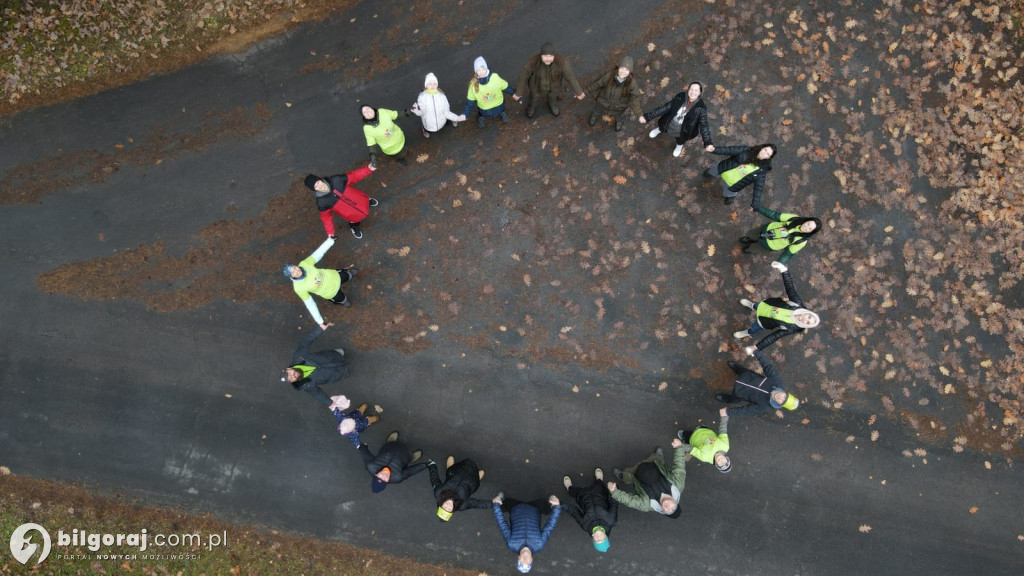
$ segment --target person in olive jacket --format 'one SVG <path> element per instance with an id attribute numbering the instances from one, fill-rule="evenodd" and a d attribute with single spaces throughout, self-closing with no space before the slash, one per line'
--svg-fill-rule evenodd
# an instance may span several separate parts
<path id="1" fill-rule="evenodd" d="M 389 435 L 386 442 L 376 456 L 371 452 L 365 443 L 359 443 L 358 450 L 363 460 L 366 471 L 373 477 L 371 488 L 374 493 L 378 493 L 386 489 L 389 484 L 397 484 L 421 472 L 427 468 L 428 462 L 409 465 L 421 457 L 422 452 L 418 449 L 411 453 L 405 443 L 398 441 L 399 434 L 396 430 Z"/>
<path id="2" fill-rule="evenodd" d="M 455 462 L 454 456 L 448 456 L 446 463 L 446 471 L 444 483 L 440 479 L 436 465 L 433 461 L 428 463 L 428 470 L 431 483 L 438 506 L 436 514 L 440 520 L 446 522 L 450 520 L 454 512 L 477 508 L 490 508 L 491 503 L 485 500 L 471 498 L 472 494 L 478 490 L 485 471 L 478 468 L 477 464 L 472 459 L 465 459 Z"/>
<path id="3" fill-rule="evenodd" d="M 598 467 L 594 472 L 595 478 L 591 485 L 584 488 L 575 487 L 568 475 L 563 478 L 563 483 L 569 494 L 574 500 L 563 505 L 570 516 L 579 524 L 582 529 L 590 535 L 595 549 L 603 553 L 609 549 L 610 545 L 609 534 L 617 519 L 618 502 L 612 498 L 604 482 L 603 471 Z"/>
<path id="4" fill-rule="evenodd" d="M 675 450 L 671 466 L 665 462 L 662 449 L 657 447 L 654 453 L 640 463 L 623 471 L 615 469 L 614 473 L 618 479 L 633 486 L 632 493 L 619 488 L 616 482 L 608 482 L 607 486 L 612 498 L 628 507 L 643 512 L 653 511 L 674 519 L 680 516 L 679 502 L 685 485 L 686 473 L 685 467 L 687 456 L 682 448 L 683 442 L 678 438 L 674 438 L 671 445 Z"/>
<path id="5" fill-rule="evenodd" d="M 651 138 L 655 138 L 663 132 L 674 138 L 676 143 L 672 156 L 677 157 L 683 155 L 683 144 L 700 134 L 706 151 L 711 153 L 715 150 L 707 119 L 707 110 L 706 105 L 702 98 L 703 86 L 700 82 L 691 82 L 686 91 L 676 94 L 672 100 L 640 116 L 640 122 L 645 123 L 657 117 L 658 125 L 648 133 Z"/>
<path id="6" fill-rule="evenodd" d="M 576 78 L 569 62 L 564 56 L 555 53 L 554 46 L 551 42 L 545 42 L 541 47 L 540 52 L 530 57 L 526 62 L 519 76 L 515 93 L 529 97 L 529 103 L 526 110 L 526 116 L 533 119 L 538 103 L 545 99 L 553 115 L 557 116 L 561 113 L 557 104 L 558 94 L 564 82 L 568 82 L 574 93 L 577 100 L 583 100 L 586 95 Z"/>
<path id="7" fill-rule="evenodd" d="M 325 331 L 319 325 L 305 336 L 293 355 L 291 365 L 284 369 L 284 375 L 282 379 L 290 383 L 295 390 L 309 393 L 319 402 L 325 406 L 332 406 L 332 400 L 320 387 L 329 384 L 348 376 L 348 365 L 342 348 L 315 352 L 310 352 L 310 345 Z M 324 325 L 328 327 L 334 325 L 329 323 Z"/>
<path id="8" fill-rule="evenodd" d="M 816 313 L 806 309 L 803 301 L 797 292 L 794 284 L 786 266 L 776 261 L 771 264 L 773 268 L 781 272 L 788 299 L 778 298 L 768 298 L 757 303 L 742 298 L 739 303 L 755 312 L 755 319 L 749 329 L 735 332 L 733 338 L 742 339 L 766 330 L 772 331 L 755 346 L 746 348 L 747 354 L 752 354 L 754 349 L 763 350 L 781 338 L 803 332 L 808 328 L 818 327 L 820 319 Z"/>
<path id="9" fill-rule="evenodd" d="M 755 146 L 737 146 L 719 147 L 714 150 L 714 154 L 730 156 L 704 172 L 706 177 L 721 178 L 724 204 L 729 205 L 733 203 L 739 191 L 753 183 L 754 189 L 751 205 L 751 210 L 756 210 L 760 205 L 767 172 L 771 170 L 771 160 L 777 152 L 776 145 L 768 143 Z"/>
<path id="10" fill-rule="evenodd" d="M 615 131 L 621 131 L 623 126 L 622 116 L 627 109 L 631 110 L 638 118 L 642 115 L 640 90 L 632 72 L 634 64 L 633 58 L 627 55 L 622 58 L 618 67 L 607 71 L 586 87 L 586 92 L 596 94 L 596 104 L 589 118 L 588 124 L 594 127 L 600 114 L 608 114 L 616 118 Z"/>

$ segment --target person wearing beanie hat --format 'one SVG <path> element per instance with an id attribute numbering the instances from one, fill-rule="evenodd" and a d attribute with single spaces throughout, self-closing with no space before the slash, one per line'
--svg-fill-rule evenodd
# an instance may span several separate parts
<path id="1" fill-rule="evenodd" d="M 284 371 L 282 380 L 290 383 L 294 390 L 306 392 L 314 397 L 317 401 L 326 406 L 331 407 L 334 403 L 321 388 L 321 386 L 333 383 L 348 375 L 348 365 L 342 348 L 315 352 L 310 352 L 310 345 L 332 324 L 327 324 L 322 327 L 318 326 L 305 336 L 294 353 L 291 363 Z"/>
<path id="2" fill-rule="evenodd" d="M 759 205 L 756 210 L 771 221 L 765 225 L 753 228 L 747 234 L 740 238 L 744 253 L 751 254 L 751 247 L 756 247 L 765 253 L 782 252 L 778 259 L 781 264 L 787 264 L 794 254 L 806 245 L 807 240 L 821 230 L 821 220 L 814 217 L 802 217 L 795 214 L 781 213 Z"/>
<path id="3" fill-rule="evenodd" d="M 365 443 L 360 443 L 358 449 L 363 461 L 365 469 L 372 477 L 371 486 L 372 493 L 378 493 L 386 489 L 388 485 L 400 483 L 428 468 L 428 462 L 410 464 L 422 457 L 422 452 L 418 449 L 411 453 L 406 444 L 398 440 L 399 433 L 396 431 L 391 433 L 377 455 L 373 454 Z"/>
<path id="4" fill-rule="evenodd" d="M 627 109 L 633 112 L 638 118 L 642 116 L 640 90 L 632 72 L 634 64 L 632 57 L 626 55 L 621 60 L 618 66 L 604 73 L 586 87 L 586 93 L 596 94 L 596 104 L 590 115 L 588 124 L 594 127 L 599 116 L 606 113 L 615 119 L 615 131 L 621 131 L 623 127 L 622 116 Z"/>
<path id="5" fill-rule="evenodd" d="M 294 290 L 303 302 L 315 322 L 319 325 L 321 329 L 326 330 L 329 325 L 325 323 L 312 296 L 316 295 L 328 300 L 337 305 L 347 307 L 351 305 L 342 289 L 342 285 L 355 277 L 358 271 L 354 268 L 342 269 L 320 269 L 315 266 L 328 250 L 335 243 L 334 236 L 329 238 L 312 254 L 297 265 L 285 264 L 282 269 L 285 276 L 291 279 Z"/>
<path id="6" fill-rule="evenodd" d="M 586 95 L 576 78 L 568 59 L 555 53 L 554 46 L 551 42 L 545 42 L 541 47 L 540 52 L 531 56 L 525 63 L 518 80 L 516 92 L 521 95 L 529 97 L 529 103 L 526 110 L 526 115 L 530 118 L 534 117 L 538 103 L 545 99 L 553 115 L 557 116 L 561 113 L 557 104 L 558 93 L 562 88 L 563 82 L 567 82 L 573 91 L 577 100 L 583 100 Z"/>
<path id="7" fill-rule="evenodd" d="M 679 430 L 676 437 L 683 442 L 682 447 L 683 451 L 688 453 L 698 460 L 712 464 L 720 472 L 727 473 L 732 470 L 731 460 L 727 455 L 730 445 L 727 430 L 729 417 L 727 407 L 719 409 L 720 421 L 719 429 L 717 434 L 711 429 L 701 425 L 690 431 Z"/>
<path id="8" fill-rule="evenodd" d="M 692 82 L 688 86 L 686 91 L 677 93 L 672 100 L 655 109 L 640 116 L 640 123 L 646 123 L 654 118 L 658 118 L 658 125 L 648 133 L 651 139 L 664 132 L 675 139 L 676 145 L 673 153 L 673 157 L 680 157 L 683 152 L 683 144 L 700 134 L 706 151 L 713 152 L 714 147 L 707 119 L 707 108 L 702 98 L 703 86 L 700 82 Z"/>
<path id="9" fill-rule="evenodd" d="M 617 519 L 618 501 L 612 498 L 604 482 L 603 471 L 598 467 L 594 472 L 595 480 L 588 486 L 584 488 L 579 488 L 573 485 L 570 476 L 563 477 L 563 483 L 573 500 L 563 505 L 568 513 L 586 533 L 590 534 L 594 548 L 601 553 L 606 552 L 610 546 L 609 534 Z"/>
<path id="10" fill-rule="evenodd" d="M 736 339 L 743 339 L 765 330 L 773 331 L 751 348 L 762 351 L 776 341 L 784 337 L 804 332 L 808 328 L 818 327 L 820 319 L 816 313 L 808 310 L 796 290 L 794 284 L 786 266 L 777 261 L 771 263 L 771 267 L 781 272 L 788 299 L 776 298 L 768 298 L 757 303 L 744 299 L 740 300 L 740 304 L 755 311 L 755 318 L 749 329 L 733 333 Z"/>
<path id="11" fill-rule="evenodd" d="M 375 414 L 369 416 L 365 416 L 368 409 L 368 404 L 364 403 L 354 410 L 346 411 L 352 403 L 345 395 L 331 396 L 332 404 L 328 407 L 338 424 L 338 432 L 344 437 L 349 439 L 358 450 L 361 443 L 359 435 L 368 427 L 379 420 L 379 415 Z"/>
<path id="12" fill-rule="evenodd" d="M 437 77 L 432 73 L 428 73 L 425 78 L 423 91 L 418 95 L 417 100 L 410 108 L 406 115 L 410 113 L 420 116 L 422 124 L 422 133 L 425 138 L 429 138 L 431 134 L 440 130 L 450 120 L 453 126 L 457 126 L 459 122 L 465 121 L 465 116 L 457 115 L 452 112 L 446 95 L 439 87 Z"/>
<path id="13" fill-rule="evenodd" d="M 405 136 L 402 130 L 395 122 L 398 117 L 398 111 L 381 108 L 376 108 L 366 105 L 361 105 L 360 110 L 363 121 L 363 130 L 367 145 L 370 151 L 370 163 L 376 167 L 377 161 L 377 153 L 381 152 L 386 155 L 393 156 L 400 165 L 406 166 Z"/>
<path id="14" fill-rule="evenodd" d="M 675 520 L 681 515 L 680 498 L 685 486 L 686 474 L 686 453 L 680 449 L 684 444 L 679 438 L 673 438 L 671 445 L 675 449 L 671 466 L 665 462 L 662 447 L 656 447 L 654 452 L 643 461 L 624 470 L 614 469 L 614 475 L 620 481 L 633 486 L 632 492 L 619 488 L 618 483 L 613 481 L 606 484 L 613 499 L 626 506 L 642 512 L 655 512 Z"/>
<path id="15" fill-rule="evenodd" d="M 505 110 L 503 93 L 511 95 L 518 103 L 522 104 L 522 98 L 516 95 L 516 90 L 509 86 L 508 82 L 495 73 L 490 72 L 485 59 L 481 56 L 474 59 L 474 74 L 469 84 L 467 95 L 467 101 L 461 116 L 466 117 L 470 116 L 474 109 L 478 109 L 478 124 L 480 128 L 485 128 L 485 118 L 499 117 L 504 124 L 509 123 L 509 118 Z"/>
<path id="16" fill-rule="evenodd" d="M 336 214 L 347 222 L 354 237 L 360 240 L 363 236 L 358 225 L 368 216 L 370 207 L 377 207 L 378 201 L 359 190 L 351 186 L 370 175 L 377 168 L 372 164 L 348 173 L 323 178 L 312 174 L 305 176 L 304 185 L 314 192 L 319 216 L 329 238 L 336 238 L 333 216 Z"/>
<path id="17" fill-rule="evenodd" d="M 485 473 L 472 459 L 465 459 L 455 462 L 454 456 L 447 456 L 445 478 L 443 483 L 439 476 L 436 464 L 432 462 L 428 463 L 428 471 L 434 495 L 438 506 L 436 514 L 440 521 L 448 522 L 455 512 L 473 509 L 483 509 L 490 508 L 491 503 L 485 500 L 472 498 L 471 495 L 478 490 Z"/>
<path id="18" fill-rule="evenodd" d="M 728 361 L 728 365 L 736 375 L 734 379 L 732 394 L 719 393 L 715 395 L 715 400 L 728 404 L 745 403 L 741 406 L 727 406 L 727 414 L 731 416 L 740 415 L 758 415 L 767 413 L 772 409 L 785 408 L 790 411 L 796 409 L 800 403 L 797 398 L 783 390 L 780 375 L 771 362 L 755 346 L 747 347 L 748 353 L 754 356 L 762 366 L 763 374 L 747 369 L 734 361 Z"/>
<path id="19" fill-rule="evenodd" d="M 561 513 L 561 506 L 558 498 L 552 494 L 547 500 L 542 499 L 526 502 L 506 497 L 500 492 L 492 501 L 492 510 L 499 528 L 508 549 L 517 554 L 517 568 L 520 573 L 528 573 L 532 568 L 534 559 L 533 555 L 542 551 L 548 541 Z M 542 528 L 541 523 L 543 514 L 550 514 L 548 519 Z M 509 520 L 504 517 L 507 511 Z"/>
<path id="20" fill-rule="evenodd" d="M 777 152 L 775 144 L 767 143 L 754 146 L 739 146 L 717 147 L 712 153 L 730 157 L 721 161 L 704 171 L 706 177 L 721 178 L 724 205 L 731 205 L 741 189 L 753 184 L 754 188 L 750 209 L 755 212 L 760 206 L 767 173 L 771 170 L 771 160 Z"/>

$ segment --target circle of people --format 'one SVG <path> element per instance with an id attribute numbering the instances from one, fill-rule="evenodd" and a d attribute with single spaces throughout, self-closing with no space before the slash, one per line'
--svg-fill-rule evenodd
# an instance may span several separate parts
<path id="1" fill-rule="evenodd" d="M 676 141 L 672 157 L 682 157 L 684 144 L 700 135 L 706 152 L 727 157 L 704 172 L 705 177 L 720 180 L 725 205 L 732 204 L 740 190 L 753 186 L 751 208 L 769 220 L 740 237 L 742 251 L 779 254 L 771 266 L 781 273 L 787 298 L 772 297 L 756 302 L 743 298 L 739 303 L 753 311 L 754 319 L 748 328 L 733 333 L 738 340 L 767 332 L 758 343 L 743 349 L 761 365 L 761 373 L 728 361 L 735 375 L 731 392 L 714 395 L 722 404 L 718 431 L 701 425 L 681 431 L 672 439 L 673 457 L 667 462 L 661 447 L 637 464 L 614 472 L 615 479 L 607 481 L 600 467 L 593 471 L 594 480 L 588 486 L 575 486 L 567 474 L 562 481 L 571 499 L 563 505 L 557 496 L 525 502 L 498 493 L 491 501 L 473 498 L 485 473 L 473 460 L 447 457 L 443 479 L 434 460 L 424 459 L 421 450 L 410 450 L 397 431 L 391 433 L 375 455 L 359 436 L 381 417 L 364 404 L 353 409 L 346 396 L 329 396 L 320 388 L 348 375 L 348 365 L 343 349 L 310 351 L 313 342 L 330 326 L 321 315 L 313 295 L 347 308 L 351 303 L 341 288 L 359 272 L 354 268 L 334 270 L 316 266 L 336 241 L 335 215 L 347 222 L 356 240 L 363 237 L 359 225 L 380 202 L 352 186 L 376 171 L 381 154 L 406 166 L 405 135 L 397 123 L 399 111 L 365 105 L 360 107 L 370 164 L 352 172 L 326 177 L 309 174 L 304 183 L 312 192 L 328 239 L 299 264 L 284 264 L 283 271 L 318 326 L 302 340 L 282 378 L 296 390 L 309 393 L 335 416 L 339 433 L 353 443 L 362 459 L 376 494 L 427 469 L 440 520 L 448 523 L 456 512 L 490 507 L 508 549 L 517 555 L 517 570 L 526 574 L 533 566 L 533 555 L 543 550 L 564 508 L 588 535 L 597 551 L 607 552 L 619 505 L 678 519 L 687 463 L 693 457 L 725 473 L 732 471 L 727 428 L 730 416 L 766 414 L 773 409 L 796 410 L 800 400 L 784 390 L 781 375 L 762 351 L 780 339 L 819 325 L 819 316 L 805 307 L 786 265 L 822 227 L 820 219 L 775 211 L 761 205 L 762 193 L 776 145 L 714 147 L 701 82 L 692 82 L 668 102 L 643 114 L 639 89 L 633 75 L 633 59 L 627 55 L 583 89 L 568 62 L 549 41 L 525 63 L 515 88 L 489 68 L 483 57 L 476 58 L 462 114 L 455 115 L 433 72 L 425 76 L 424 89 L 403 115 L 420 117 L 423 138 L 429 138 L 451 122 L 453 128 L 476 112 L 478 126 L 485 129 L 488 118 L 509 123 L 504 94 L 526 107 L 525 115 L 532 119 L 543 102 L 554 116 L 561 114 L 557 96 L 566 84 L 580 102 L 592 93 L 595 102 L 587 123 L 593 127 L 600 118 L 612 118 L 615 131 L 621 131 L 629 111 L 643 124 L 657 122 L 648 135 L 653 139 L 664 133 Z"/>

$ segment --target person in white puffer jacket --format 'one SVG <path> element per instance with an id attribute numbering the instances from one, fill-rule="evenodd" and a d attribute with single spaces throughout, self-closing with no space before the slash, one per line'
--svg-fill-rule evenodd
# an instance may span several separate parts
<path id="1" fill-rule="evenodd" d="M 438 131 L 443 128 L 447 121 L 451 120 L 453 126 L 457 126 L 458 122 L 465 121 L 465 116 L 454 114 L 450 109 L 449 101 L 443 91 L 439 90 L 437 77 L 432 73 L 428 73 L 425 78 L 424 89 L 418 96 L 417 100 L 407 112 L 421 117 L 423 137 L 429 138 L 430 134 Z"/>

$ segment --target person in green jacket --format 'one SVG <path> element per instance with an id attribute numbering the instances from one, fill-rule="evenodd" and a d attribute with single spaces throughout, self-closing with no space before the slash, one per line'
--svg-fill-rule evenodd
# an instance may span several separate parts
<path id="1" fill-rule="evenodd" d="M 363 120 L 363 130 L 367 145 L 370 150 L 370 162 L 375 168 L 377 164 L 377 152 L 392 156 L 403 166 L 407 165 L 405 149 L 405 136 L 402 130 L 395 122 L 398 117 L 397 111 L 382 108 L 378 109 L 365 105 L 360 108 Z"/>
<path id="2" fill-rule="evenodd" d="M 623 470 L 615 469 L 614 474 L 619 480 L 633 485 L 632 493 L 618 487 L 617 482 L 608 482 L 607 487 L 613 499 L 626 506 L 642 512 L 654 511 L 674 519 L 680 516 L 679 502 L 685 485 L 686 469 L 686 453 L 680 449 L 684 443 L 678 438 L 672 440 L 672 446 L 675 450 L 672 465 L 665 463 L 663 450 L 658 446 L 654 453 L 638 464 Z"/>
<path id="3" fill-rule="evenodd" d="M 576 100 L 583 100 L 586 95 L 576 78 L 568 59 L 561 55 L 555 53 L 554 46 L 551 42 L 545 42 L 541 47 L 540 52 L 530 57 L 526 62 L 520 74 L 517 85 L 516 92 L 521 95 L 529 94 L 529 103 L 526 110 L 526 115 L 529 119 L 534 117 L 538 103 L 546 100 L 553 116 L 557 116 L 561 113 L 558 104 L 558 93 L 561 89 L 563 82 L 567 82 L 575 94 Z"/>
<path id="4" fill-rule="evenodd" d="M 485 128 L 485 118 L 500 117 L 502 123 L 507 124 L 510 120 L 505 110 L 503 93 L 512 95 L 517 102 L 522 104 L 523 98 L 515 95 L 515 89 L 509 86 L 508 82 L 495 73 L 490 71 L 482 55 L 474 60 L 474 75 L 469 84 L 467 95 L 467 101 L 463 111 L 462 116 L 468 117 L 475 109 L 479 108 L 478 123 L 480 128 Z"/>
<path id="5" fill-rule="evenodd" d="M 751 254 L 751 247 L 756 246 L 764 252 L 782 252 L 778 259 L 779 263 L 786 264 L 800 250 L 805 246 L 810 237 L 819 232 L 821 228 L 821 222 L 818 218 L 810 217 L 802 217 L 795 214 L 778 212 L 759 205 L 756 210 L 771 221 L 766 225 L 754 228 L 740 239 L 744 253 Z"/>
<path id="6" fill-rule="evenodd" d="M 336 270 L 332 269 L 320 269 L 315 266 L 335 242 L 333 236 L 329 238 L 308 257 L 300 261 L 298 265 L 284 264 L 282 270 L 283 274 L 291 280 L 295 292 L 302 300 L 314 321 L 325 331 L 329 325 L 322 317 L 312 296 L 316 295 L 326 299 L 337 305 L 347 307 L 351 305 L 342 289 L 342 285 L 355 277 L 358 271 L 354 268 Z"/>
<path id="7" fill-rule="evenodd" d="M 589 118 L 588 124 L 594 127 L 600 114 L 609 114 L 615 118 L 615 131 L 621 131 L 623 127 L 622 117 L 626 110 L 631 110 L 638 119 L 642 117 L 641 100 L 641 92 L 632 72 L 634 64 L 633 58 L 627 55 L 622 58 L 618 67 L 607 71 L 586 87 L 586 93 L 596 94 L 596 101 L 595 106 Z"/>
<path id="8" fill-rule="evenodd" d="M 720 419 L 719 430 L 717 434 L 710 428 L 703 426 L 699 426 L 693 431 L 678 430 L 677 435 L 678 439 L 682 441 L 683 452 L 687 452 L 700 461 L 713 464 L 717 470 L 723 473 L 731 472 L 732 466 L 731 460 L 726 454 L 730 447 L 727 428 L 729 418 L 727 408 L 719 409 Z"/>

